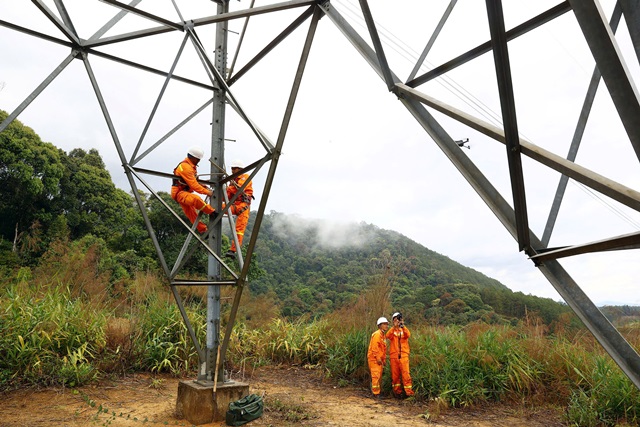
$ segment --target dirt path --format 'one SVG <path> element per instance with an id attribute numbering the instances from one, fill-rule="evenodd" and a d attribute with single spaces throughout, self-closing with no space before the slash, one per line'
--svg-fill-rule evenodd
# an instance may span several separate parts
<path id="1" fill-rule="evenodd" d="M 451 409 L 435 414 L 435 406 L 419 402 L 400 401 L 395 399 L 375 401 L 370 398 L 367 390 L 351 387 L 340 387 L 321 379 L 318 372 L 295 367 L 273 367 L 258 370 L 244 380 L 250 384 L 251 392 L 265 396 L 265 412 L 260 419 L 252 421 L 248 426 L 347 426 L 352 427 L 369 426 L 510 427 L 563 427 L 560 411 L 548 409 L 527 410 L 524 406 L 492 405 L 479 408 Z M 44 426 L 50 427 L 121 426 L 146 426 L 150 425 L 191 426 L 186 420 L 175 419 L 174 413 L 179 379 L 157 376 L 137 375 L 113 383 L 70 389 L 21 390 L 0 395 L 0 427 Z M 205 427 L 224 426 L 224 423 L 210 423 Z"/>

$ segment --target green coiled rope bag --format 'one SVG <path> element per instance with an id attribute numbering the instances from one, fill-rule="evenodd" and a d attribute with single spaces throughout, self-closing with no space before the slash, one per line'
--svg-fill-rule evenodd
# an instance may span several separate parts
<path id="1" fill-rule="evenodd" d="M 226 424 L 230 426 L 240 426 L 249 422 L 262 416 L 264 405 L 262 397 L 255 394 L 249 394 L 249 395 L 229 404 L 229 408 L 226 414 Z"/>

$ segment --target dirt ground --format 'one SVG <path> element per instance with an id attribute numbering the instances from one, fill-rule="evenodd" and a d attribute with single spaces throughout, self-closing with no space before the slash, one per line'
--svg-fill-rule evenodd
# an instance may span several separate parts
<path id="1" fill-rule="evenodd" d="M 247 424 L 247 426 L 409 426 L 470 427 L 563 427 L 561 409 L 529 408 L 524 405 L 497 404 L 463 409 L 438 408 L 434 402 L 421 402 L 391 398 L 378 401 L 372 399 L 368 390 L 351 386 L 340 387 L 332 381 L 324 380 L 318 371 L 289 366 L 264 368 L 255 371 L 243 381 L 250 384 L 251 393 L 264 395 L 265 409 L 262 417 Z M 23 390 L 0 394 L 0 427 L 36 426 L 55 427 L 114 426 L 141 426 L 151 425 L 190 426 L 188 421 L 174 417 L 179 379 L 163 376 L 136 375 L 131 377 L 75 389 L 52 388 L 40 390 Z M 204 425 L 208 427 L 226 425 L 222 422 Z M 243 378 L 231 378 L 242 382 Z"/>

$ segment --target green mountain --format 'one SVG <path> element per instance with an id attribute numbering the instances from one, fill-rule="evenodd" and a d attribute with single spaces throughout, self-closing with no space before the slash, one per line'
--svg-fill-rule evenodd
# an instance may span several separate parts
<path id="1" fill-rule="evenodd" d="M 251 282 L 250 288 L 254 294 L 274 293 L 282 303 L 282 315 L 297 316 L 307 313 L 316 316 L 330 312 L 346 304 L 351 303 L 372 284 L 385 281 L 390 285 L 392 305 L 417 318 L 443 324 L 454 323 L 462 324 L 481 319 L 490 323 L 521 318 L 535 312 L 547 323 L 555 322 L 561 314 L 571 312 L 567 306 L 548 299 L 513 292 L 498 281 L 427 248 L 397 232 L 383 229 L 367 223 L 339 224 L 321 220 L 313 220 L 271 211 L 263 220 L 255 252 L 256 259 L 264 274 Z M 248 227 L 253 225 L 253 216 Z"/>

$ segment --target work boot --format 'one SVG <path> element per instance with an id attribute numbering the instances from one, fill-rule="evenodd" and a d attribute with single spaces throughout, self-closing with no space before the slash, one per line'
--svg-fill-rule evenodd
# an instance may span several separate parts
<path id="1" fill-rule="evenodd" d="M 231 258 L 235 258 L 236 257 L 236 253 L 234 251 L 230 251 L 230 250 L 225 253 L 225 257 Z"/>

